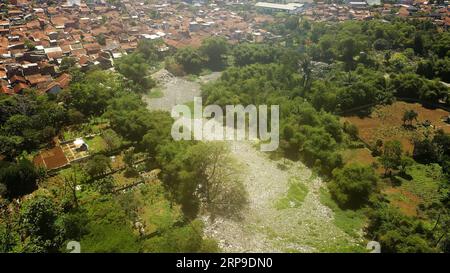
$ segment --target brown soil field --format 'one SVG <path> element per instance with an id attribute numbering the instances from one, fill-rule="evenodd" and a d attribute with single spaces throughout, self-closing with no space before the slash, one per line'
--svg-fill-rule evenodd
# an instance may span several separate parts
<path id="1" fill-rule="evenodd" d="M 389 187 L 382 191 L 384 192 L 387 196 L 393 206 L 397 207 L 402 213 L 408 216 L 417 216 L 417 207 L 421 202 L 421 198 L 416 195 L 404 189 L 397 187 Z"/>
<path id="2" fill-rule="evenodd" d="M 357 163 L 368 165 L 372 164 L 372 163 L 376 162 L 376 159 L 371 155 L 371 151 L 369 149 L 365 148 L 357 148 L 359 149 L 354 149 L 346 150 L 346 151 L 342 153 L 343 159 L 346 164 Z"/>
<path id="3" fill-rule="evenodd" d="M 422 138 L 425 132 L 431 133 L 436 129 L 443 129 L 446 133 L 450 133 L 450 124 L 443 122 L 443 117 L 450 115 L 450 112 L 440 109 L 429 109 L 424 107 L 418 103 L 409 103 L 400 101 L 389 105 L 376 107 L 369 117 L 350 116 L 342 118 L 343 121 L 347 121 L 357 126 L 359 130 L 359 135 L 361 139 L 370 145 L 374 144 L 378 138 L 384 141 L 393 140 L 399 140 L 405 151 L 412 153 L 413 147 L 413 139 Z M 417 120 L 412 123 L 415 128 L 409 129 L 404 127 L 402 119 L 403 115 L 406 110 L 413 110 L 417 112 L 418 116 Z M 426 127 L 421 124 L 428 119 L 431 123 L 431 127 Z"/>
<path id="4" fill-rule="evenodd" d="M 378 161 L 377 158 L 372 156 L 372 152 L 367 148 L 358 148 L 356 149 L 348 149 L 342 152 L 341 154 L 343 158 L 344 163 L 347 165 L 354 163 L 365 165 L 371 165 L 375 163 L 379 164 L 378 165 L 378 167 L 374 170 L 380 175 L 384 174 L 384 170 L 381 165 Z"/>

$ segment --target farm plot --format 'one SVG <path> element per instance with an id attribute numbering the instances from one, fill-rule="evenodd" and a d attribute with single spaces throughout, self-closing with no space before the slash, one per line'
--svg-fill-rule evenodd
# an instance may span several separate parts
<path id="1" fill-rule="evenodd" d="M 443 129 L 446 133 L 450 133 L 450 124 L 444 122 L 443 118 L 450 115 L 450 112 L 440 109 L 429 109 L 424 107 L 418 103 L 396 102 L 390 105 L 380 106 L 375 109 L 369 117 L 362 117 L 354 116 L 344 117 L 343 120 L 351 123 L 357 126 L 359 130 L 359 135 L 362 140 L 370 145 L 374 144 L 378 140 L 386 141 L 391 140 L 400 140 L 405 151 L 412 152 L 414 139 L 419 139 L 423 137 L 424 133 L 428 132 L 432 133 L 434 130 Z M 405 126 L 402 120 L 404 112 L 408 110 L 414 110 L 418 115 L 417 120 L 412 122 L 412 126 L 409 127 Z M 429 121 L 431 125 L 427 126 L 422 125 L 425 121 Z"/>

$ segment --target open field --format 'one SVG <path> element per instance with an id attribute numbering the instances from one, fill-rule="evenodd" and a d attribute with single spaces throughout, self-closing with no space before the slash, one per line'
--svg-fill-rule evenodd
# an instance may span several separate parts
<path id="1" fill-rule="evenodd" d="M 343 118 L 358 127 L 359 131 L 359 135 L 362 140 L 369 144 L 373 144 L 379 139 L 384 141 L 391 140 L 400 140 L 405 151 L 412 152 L 413 148 L 413 139 L 422 137 L 423 133 L 431 129 L 443 129 L 446 133 L 450 133 L 450 124 L 445 123 L 442 119 L 450 114 L 450 112 L 440 109 L 429 109 L 424 107 L 418 103 L 409 103 L 400 101 L 392 104 L 393 105 L 380 106 L 374 109 L 370 117 L 366 117 L 362 118 L 357 116 L 351 116 Z M 404 128 L 402 119 L 403 113 L 407 110 L 415 110 L 418 114 L 417 122 L 413 121 L 414 129 Z M 428 128 L 423 126 L 422 123 L 427 120 L 431 121 L 431 126 Z"/>
<path id="2" fill-rule="evenodd" d="M 377 162 L 376 158 L 372 156 L 371 151 L 367 148 L 358 148 L 356 149 L 348 149 L 343 152 L 342 151 L 342 156 L 345 163 L 348 164 L 354 163 L 358 163 L 366 165 L 370 165 L 376 162 Z"/>
<path id="3" fill-rule="evenodd" d="M 393 206 L 398 208 L 402 213 L 408 216 L 417 216 L 417 207 L 421 202 L 421 198 L 409 191 L 401 187 L 387 187 L 382 191 L 387 197 L 390 202 Z"/>

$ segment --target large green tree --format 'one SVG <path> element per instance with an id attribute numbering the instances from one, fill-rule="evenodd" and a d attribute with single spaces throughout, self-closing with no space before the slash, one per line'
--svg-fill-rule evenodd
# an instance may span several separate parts
<path id="1" fill-rule="evenodd" d="M 358 208 L 368 203 L 369 197 L 376 187 L 378 178 L 373 169 L 369 166 L 365 166 L 357 164 L 352 164 L 340 169 L 335 169 L 333 172 L 333 178 L 329 185 L 330 192 L 339 205 L 343 207 Z"/>

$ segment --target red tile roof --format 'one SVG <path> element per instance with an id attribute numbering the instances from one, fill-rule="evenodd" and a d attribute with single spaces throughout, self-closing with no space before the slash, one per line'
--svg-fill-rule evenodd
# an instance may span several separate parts
<path id="1" fill-rule="evenodd" d="M 26 84 L 21 82 L 17 84 L 16 84 L 13 89 L 15 93 L 19 93 L 23 90 L 28 88 L 30 87 Z"/>

